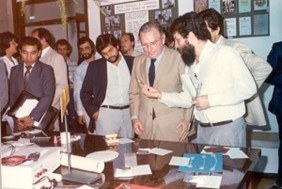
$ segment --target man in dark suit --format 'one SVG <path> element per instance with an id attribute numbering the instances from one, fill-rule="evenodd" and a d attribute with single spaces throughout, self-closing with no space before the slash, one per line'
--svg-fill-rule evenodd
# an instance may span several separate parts
<path id="1" fill-rule="evenodd" d="M 8 100 L 8 84 L 7 73 L 5 65 L 6 64 L 2 61 L 0 61 L 0 84 L 1 82 L 0 89 L 0 114 L 7 104 Z"/>
<path id="2" fill-rule="evenodd" d="M 38 103 L 28 116 L 22 117 L 17 119 L 15 125 L 18 131 L 24 130 L 37 125 L 36 123 L 40 121 L 41 118 L 47 110 L 52 102 L 54 96 L 55 90 L 55 80 L 54 73 L 52 67 L 39 61 L 39 59 L 41 52 L 41 46 L 40 41 L 35 38 L 31 37 L 24 37 L 20 45 L 20 53 L 23 63 L 19 65 L 12 68 L 9 82 L 10 92 L 10 98 L 9 105 L 12 106 L 23 90 L 27 91 L 39 99 Z"/>
<path id="3" fill-rule="evenodd" d="M 96 122 L 96 134 L 100 135 L 104 135 L 116 133 L 120 137 L 124 137 L 133 138 L 133 133 L 129 109 L 129 98 L 128 94 L 130 79 L 130 75 L 133 63 L 133 57 L 127 57 L 122 55 L 119 51 L 118 40 L 111 34 L 105 34 L 98 36 L 96 42 L 96 48 L 98 53 L 100 53 L 103 58 L 95 61 L 89 65 L 86 74 L 81 91 L 81 100 L 84 107 L 89 116 Z"/>
<path id="4" fill-rule="evenodd" d="M 280 142 L 278 150 L 278 174 L 276 182 L 270 189 L 281 189 L 282 187 L 282 143 L 281 145 L 282 139 L 282 105 L 281 107 L 282 99 L 282 47 L 282 41 L 280 42 L 274 43 L 272 49 L 269 54 L 267 58 L 267 62 L 269 62 L 273 69 L 273 70 L 269 76 L 266 81 L 267 82 L 273 85 L 274 85 L 274 90 L 271 101 L 270 102 L 268 108 L 269 111 L 275 115 L 277 120 L 278 126 L 279 138 Z"/>

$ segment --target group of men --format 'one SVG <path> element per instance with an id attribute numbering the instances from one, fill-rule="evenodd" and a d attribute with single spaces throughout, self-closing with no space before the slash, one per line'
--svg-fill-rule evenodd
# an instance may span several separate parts
<path id="1" fill-rule="evenodd" d="M 9 76 L 10 97 L 9 104 L 10 108 L 15 102 L 20 93 L 24 90 L 36 96 L 40 102 L 32 112 L 40 110 L 38 114 L 31 114 L 23 119 L 18 119 L 16 124 L 29 123 L 17 128 L 21 130 L 33 126 L 34 122 L 38 122 L 50 104 L 60 110 L 59 99 L 63 89 L 70 84 L 72 104 L 70 114 L 77 119 L 79 125 L 86 125 L 93 132 L 99 135 L 118 133 L 119 137 L 134 137 L 134 132 L 141 138 L 174 141 L 187 141 L 192 121 L 196 120 L 198 124 L 197 143 L 203 143 L 234 146 L 246 146 L 245 101 L 258 99 L 256 109 L 261 108 L 261 103 L 256 95 L 258 89 L 271 71 L 271 66 L 260 58 L 253 54 L 251 50 L 241 43 L 229 41 L 222 36 L 223 28 L 223 17 L 212 8 L 199 13 L 190 12 L 174 20 L 170 28 L 175 41 L 175 50 L 165 46 L 166 33 L 159 23 L 149 21 L 141 26 L 138 35 L 144 53 L 134 58 L 134 37 L 131 33 L 122 34 L 120 41 L 110 34 L 101 34 L 96 41 L 96 46 L 90 38 L 84 37 L 78 40 L 78 47 L 81 63 L 77 66 L 69 60 L 71 48 L 66 40 L 58 40 L 55 46 L 56 51 L 52 49 L 53 37 L 49 31 L 43 28 L 38 28 L 31 33 L 31 37 L 24 38 L 19 46 L 21 58 L 24 63 L 14 67 Z M 53 72 L 39 72 L 38 76 L 34 76 L 36 70 L 34 65 L 38 65 L 42 62 L 52 67 Z M 260 125 L 265 125 L 265 119 L 259 123 L 251 121 L 247 124 Z M 253 115 L 253 105 L 249 107 L 247 116 Z M 102 58 L 95 61 L 96 48 Z M 26 72 L 31 72 L 26 85 Z M 41 46 L 34 44 L 35 38 L 39 41 Z M 13 41 L 14 50 L 18 44 Z M 17 77 L 21 71 L 22 78 Z M 225 45 L 217 45 L 218 41 Z M 29 63 L 33 68 L 27 68 Z M 23 49 L 27 47 L 35 47 L 33 48 Z M 7 56 L 9 60 L 13 60 Z"/>
<path id="2" fill-rule="evenodd" d="M 135 132 L 140 138 L 171 141 L 182 141 L 186 142 L 192 126 L 196 124 L 197 132 L 196 143 L 242 147 L 246 147 L 246 125 L 266 125 L 262 107 L 257 91 L 271 72 L 274 64 L 270 64 L 254 54 L 247 46 L 241 43 L 229 40 L 223 37 L 223 17 L 213 9 L 208 9 L 199 13 L 189 12 L 175 19 L 170 26 L 170 31 L 173 36 L 175 49 L 168 48 L 165 44 L 166 36 L 163 29 L 159 23 L 150 21 L 143 24 L 139 30 L 138 36 L 143 50 L 142 54 L 134 52 L 134 37 L 131 33 L 122 34 L 120 41 L 111 34 L 102 34 L 97 37 L 96 45 L 87 37 L 80 38 L 77 45 L 81 61 L 79 65 L 71 64 L 68 58 L 71 52 L 71 47 L 64 49 L 68 41 L 58 41 L 56 49 L 62 56 L 52 49 L 52 36 L 50 32 L 42 27 L 33 31 L 30 37 L 23 38 L 19 46 L 22 64 L 18 63 L 13 57 L 18 46 L 13 35 L 6 52 L 0 51 L 4 63 L 0 63 L 1 83 L 6 84 L 9 79 L 9 85 L 2 85 L 5 92 L 9 86 L 9 99 L 6 94 L 1 95 L 1 112 L 8 98 L 10 107 L 14 104 L 17 98 L 24 89 L 38 98 L 39 102 L 28 116 L 15 120 L 16 130 L 22 130 L 33 126 L 39 121 L 50 105 L 59 109 L 59 99 L 63 88 L 69 84 L 73 90 L 73 116 L 77 118 L 79 125 L 87 125 L 91 132 L 101 135 L 117 133 L 119 137 L 133 138 Z M 267 81 L 273 83 L 277 81 L 272 74 Z M 96 50 L 101 55 L 101 59 L 95 60 Z M 67 72 L 67 64 L 69 71 L 69 80 Z M 281 115 L 278 119 L 281 125 Z M 282 111 L 276 108 L 275 112 Z M 277 186 L 282 186 L 280 181 Z M 75 66 L 72 70 L 70 65 Z"/>

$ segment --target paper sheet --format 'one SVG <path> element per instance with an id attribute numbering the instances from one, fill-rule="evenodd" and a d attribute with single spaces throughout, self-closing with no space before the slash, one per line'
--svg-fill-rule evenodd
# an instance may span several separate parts
<path id="1" fill-rule="evenodd" d="M 155 148 L 151 149 L 150 153 L 163 156 L 172 152 L 171 150 L 168 150 L 160 148 Z"/>
<path id="2" fill-rule="evenodd" d="M 173 156 L 170 161 L 169 164 L 169 165 L 176 166 L 188 166 L 189 164 L 190 158 L 183 157 L 179 157 Z"/>

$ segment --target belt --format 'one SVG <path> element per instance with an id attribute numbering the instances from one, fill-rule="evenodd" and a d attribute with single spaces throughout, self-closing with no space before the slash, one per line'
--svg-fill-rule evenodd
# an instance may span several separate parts
<path id="1" fill-rule="evenodd" d="M 212 123 L 203 123 L 199 121 L 198 121 L 200 126 L 203 127 L 207 127 L 220 126 L 231 123 L 234 121 L 232 120 L 227 120 L 225 121 L 218 122 Z"/>
<path id="2" fill-rule="evenodd" d="M 118 106 L 106 105 L 104 105 L 100 106 L 105 108 L 112 109 L 116 109 L 121 110 L 129 108 L 129 105 L 122 106 Z"/>

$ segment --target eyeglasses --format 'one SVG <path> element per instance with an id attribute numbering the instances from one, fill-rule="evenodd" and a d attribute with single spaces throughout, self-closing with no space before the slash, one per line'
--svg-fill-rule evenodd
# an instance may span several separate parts
<path id="1" fill-rule="evenodd" d="M 150 47 L 155 48 L 158 44 L 159 40 L 161 37 L 162 36 L 159 37 L 155 40 L 152 42 L 146 43 L 142 43 L 141 41 L 141 45 L 143 49 L 148 49 Z"/>

